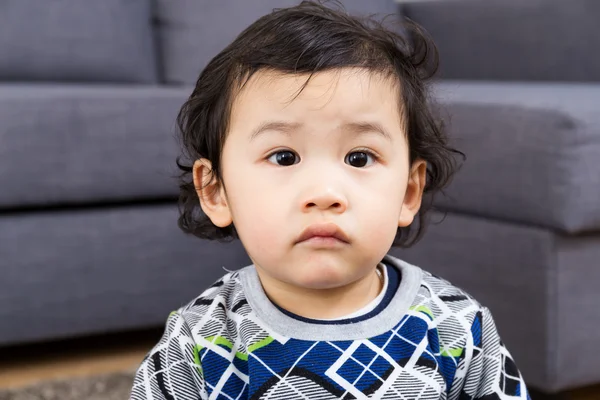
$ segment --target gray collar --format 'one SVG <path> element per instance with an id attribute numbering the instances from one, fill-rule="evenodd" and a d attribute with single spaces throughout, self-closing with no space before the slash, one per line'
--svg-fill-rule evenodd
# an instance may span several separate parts
<path id="1" fill-rule="evenodd" d="M 303 340 L 322 341 L 356 340 L 374 337 L 384 333 L 394 328 L 406 314 L 413 302 L 421 285 L 422 275 L 421 269 L 387 254 L 382 262 L 398 269 L 401 275 L 401 280 L 399 288 L 387 307 L 374 317 L 356 323 L 346 324 L 313 324 L 295 319 L 281 312 L 266 296 L 255 268 L 253 265 L 243 268 L 239 274 L 243 289 L 250 307 L 264 323 L 278 334 L 283 336 Z"/>

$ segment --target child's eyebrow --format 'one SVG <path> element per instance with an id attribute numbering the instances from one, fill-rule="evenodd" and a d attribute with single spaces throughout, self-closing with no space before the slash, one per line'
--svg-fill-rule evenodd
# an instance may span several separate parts
<path id="1" fill-rule="evenodd" d="M 392 141 L 391 135 L 387 131 L 380 123 L 376 122 L 349 122 L 341 126 L 342 132 L 350 132 L 357 136 L 362 134 L 369 133 L 374 133 L 379 134 L 389 141 Z"/>
<path id="2" fill-rule="evenodd" d="M 254 130 L 249 140 L 252 141 L 258 136 L 263 133 L 267 131 L 275 131 L 280 132 L 285 134 L 289 134 L 293 131 L 301 127 L 304 125 L 300 123 L 296 123 L 281 121 L 269 121 L 262 123 L 259 127 Z"/>
<path id="3" fill-rule="evenodd" d="M 380 124 L 376 122 L 349 122 L 341 125 L 338 129 L 344 132 L 350 133 L 356 136 L 367 133 L 374 133 L 379 134 L 389 141 L 393 140 L 385 128 Z M 281 121 L 268 121 L 263 123 L 253 131 L 249 140 L 252 141 L 261 134 L 267 131 L 274 131 L 290 135 L 293 131 L 297 130 L 304 125 L 301 123 L 296 123 Z"/>

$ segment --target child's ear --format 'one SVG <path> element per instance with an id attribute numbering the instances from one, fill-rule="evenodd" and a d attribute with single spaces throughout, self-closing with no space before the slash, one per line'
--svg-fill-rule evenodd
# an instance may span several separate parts
<path id="1" fill-rule="evenodd" d="M 216 226 L 221 227 L 229 226 L 233 222 L 232 217 L 227 200 L 224 188 L 218 181 L 218 179 L 212 173 L 212 163 L 207 159 L 203 158 L 195 161 L 193 168 L 193 182 L 203 211 Z"/>
<path id="2" fill-rule="evenodd" d="M 400 214 L 398 226 L 401 227 L 407 227 L 412 223 L 421 206 L 426 180 L 427 163 L 423 160 L 416 160 L 412 164 L 402 207 Z"/>

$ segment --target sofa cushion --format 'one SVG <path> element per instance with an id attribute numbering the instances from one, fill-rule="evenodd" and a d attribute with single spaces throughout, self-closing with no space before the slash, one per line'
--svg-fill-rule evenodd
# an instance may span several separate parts
<path id="1" fill-rule="evenodd" d="M 179 193 L 174 177 L 178 174 L 175 162 L 179 150 L 174 137 L 175 119 L 179 108 L 192 90 L 183 88 L 175 89 L 121 85 L 117 86 L 85 86 L 0 84 L 0 204 L 0 208 L 32 207 L 60 204 L 109 202 L 130 199 L 172 197 Z"/>
<path id="2" fill-rule="evenodd" d="M 255 0 L 248 2 L 229 0 L 212 1 L 208 0 L 156 0 L 154 15 L 157 23 L 157 36 L 161 56 L 164 81 L 173 84 L 194 84 L 203 68 L 240 33 L 257 19 L 277 8 L 289 7 L 298 4 L 299 0 Z M 393 14 L 397 9 L 397 5 L 391 0 L 375 0 L 367 2 L 363 0 L 342 0 L 341 2 L 349 12 L 360 14 Z"/>
<path id="3" fill-rule="evenodd" d="M 447 209 L 493 218 L 548 227 L 571 233 L 600 230 L 600 115 L 598 106 L 600 102 L 600 85 L 566 84 L 524 84 L 460 82 L 445 82 L 435 87 L 437 96 L 449 118 L 449 131 L 454 145 L 467 154 L 467 159 L 445 195 L 438 198 L 438 204 Z"/>
<path id="4" fill-rule="evenodd" d="M 446 79 L 588 81 L 600 81 L 600 54 L 594 50 L 600 48 L 600 26 L 597 21 L 600 10 L 600 2 L 593 0 L 435 0 L 431 1 L 410 1 L 403 6 L 406 15 L 424 26 L 431 34 L 440 50 L 441 76 Z"/>
<path id="5" fill-rule="evenodd" d="M 19 81 L 43 80 L 48 81 L 90 81 L 135 82 L 156 82 L 157 78 L 150 4 L 149 0 L 113 0 L 91 1 L 69 0 L 5 0 L 0 2 L 0 80 Z"/>
<path id="6" fill-rule="evenodd" d="M 21 343 L 76 336 L 163 326 L 169 313 L 190 301 L 227 272 L 223 269 L 235 270 L 251 263 L 239 241 L 227 244 L 205 241 L 185 234 L 177 228 L 177 207 L 175 203 L 138 207 L 125 207 L 0 215 L 0 272 L 0 345 Z"/>

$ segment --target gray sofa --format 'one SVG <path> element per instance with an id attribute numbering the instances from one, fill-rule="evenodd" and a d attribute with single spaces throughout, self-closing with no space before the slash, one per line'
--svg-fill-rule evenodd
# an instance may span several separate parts
<path id="1" fill-rule="evenodd" d="M 445 197 L 437 199 L 439 209 L 447 213 L 443 223 L 431 225 L 423 241 L 413 248 L 397 254 L 432 271 L 465 288 L 492 310 L 503 338 L 530 385 L 550 394 L 600 382 L 600 360 L 594 350 L 600 346 L 600 60 L 596 50 L 600 49 L 600 28 L 596 19 L 600 12 L 600 2 L 583 0 L 486 0 L 404 2 L 402 11 L 430 31 L 440 49 L 442 82 L 435 87 L 436 98 L 443 106 L 452 140 L 468 157 Z"/>
<path id="2" fill-rule="evenodd" d="M 9 0 L 0 3 L 0 341 L 0 346 L 162 325 L 169 312 L 196 295 L 227 269 L 234 269 L 249 262 L 239 243 L 223 245 L 188 238 L 177 230 L 175 159 L 179 151 L 173 136 L 176 113 L 205 63 L 251 21 L 274 7 L 297 3 L 291 0 L 241 2 L 234 0 L 105 0 L 98 2 L 75 0 Z M 450 1 L 405 2 L 403 11 L 429 29 L 441 47 L 443 80 L 434 90 L 449 116 L 452 139 L 469 157 L 445 196 L 437 199 L 439 210 L 448 212 L 442 224 L 432 224 L 423 241 L 413 248 L 393 253 L 461 285 L 493 310 L 503 337 L 531 385 L 549 392 L 600 382 L 600 363 L 593 350 L 600 345 L 600 294 L 600 94 L 598 56 L 589 46 L 598 47 L 599 29 L 588 18 L 600 10 L 596 2 L 581 0 Z M 344 2 L 351 11 L 385 13 L 396 12 L 398 6 L 390 0 Z M 568 26 L 570 30 L 552 31 L 555 26 Z"/>

